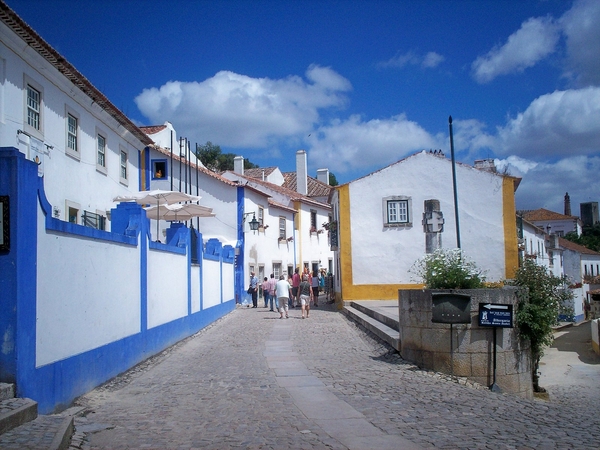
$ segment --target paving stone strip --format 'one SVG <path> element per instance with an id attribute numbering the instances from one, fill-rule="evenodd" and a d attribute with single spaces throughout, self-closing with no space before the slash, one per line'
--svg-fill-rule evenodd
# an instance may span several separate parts
<path id="1" fill-rule="evenodd" d="M 546 402 L 493 393 L 478 386 L 467 386 L 421 370 L 403 360 L 387 346 L 363 331 L 330 306 L 318 308 L 312 308 L 309 319 L 301 320 L 299 309 L 291 310 L 289 319 L 280 320 L 279 315 L 263 308 L 239 308 L 201 332 L 80 398 L 77 403 L 85 408 L 85 416 L 75 420 L 76 434 L 71 448 L 87 449 L 120 448 L 180 449 L 271 448 L 330 449 L 393 448 L 553 449 L 600 448 L 600 420 L 598 413 L 600 390 L 589 389 L 584 396 L 572 388 L 550 393 L 554 401 Z"/>

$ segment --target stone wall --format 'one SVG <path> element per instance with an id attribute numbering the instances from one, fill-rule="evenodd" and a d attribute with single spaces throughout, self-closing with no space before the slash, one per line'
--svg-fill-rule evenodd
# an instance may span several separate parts
<path id="1" fill-rule="evenodd" d="M 401 356 L 422 368 L 466 378 L 486 386 L 491 386 L 493 382 L 493 357 L 494 327 L 479 327 L 479 303 L 512 304 L 515 312 L 517 303 L 516 288 L 506 287 L 501 289 L 454 290 L 399 290 L 399 324 Z M 504 392 L 514 393 L 527 398 L 532 398 L 533 394 L 529 345 L 518 338 L 516 328 L 498 328 L 496 330 L 497 347 L 496 352 L 496 385 Z M 448 293 L 468 295 L 471 297 L 470 324 L 452 324 L 452 346 L 451 341 L 451 324 L 432 322 L 432 293 Z"/>

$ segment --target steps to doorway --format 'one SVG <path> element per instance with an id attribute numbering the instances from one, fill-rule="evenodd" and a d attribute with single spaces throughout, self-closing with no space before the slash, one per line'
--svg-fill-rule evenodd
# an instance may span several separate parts
<path id="1" fill-rule="evenodd" d="M 383 302 L 372 300 L 374 301 L 354 301 L 346 302 L 342 311 L 347 317 L 356 322 L 364 328 L 386 342 L 398 351 L 400 351 L 399 322 L 399 318 L 394 316 L 398 313 L 397 307 L 390 307 L 390 302 Z"/>
<path id="2" fill-rule="evenodd" d="M 67 415 L 38 415 L 36 402 L 30 399 L 14 397 L 14 386 L 10 384 L 0 383 L 0 449 L 44 449 L 59 450 L 68 449 L 73 431 L 73 416 Z"/>

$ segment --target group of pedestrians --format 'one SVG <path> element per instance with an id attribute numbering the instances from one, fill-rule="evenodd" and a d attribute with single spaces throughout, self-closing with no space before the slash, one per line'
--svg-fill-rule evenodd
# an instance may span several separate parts
<path id="1" fill-rule="evenodd" d="M 269 278 L 265 277 L 262 284 L 264 303 L 265 308 L 269 307 L 271 311 L 276 311 L 280 313 L 280 319 L 289 318 L 289 310 L 300 306 L 302 313 L 302 319 L 308 318 L 311 304 L 318 308 L 318 301 L 320 285 L 320 279 L 318 271 L 314 270 L 312 275 L 306 267 L 301 276 L 297 267 L 294 274 L 286 279 L 285 275 L 281 275 L 277 281 L 272 273 Z M 258 298 L 258 279 L 255 274 L 255 272 L 251 272 L 250 286 L 248 291 L 252 296 L 252 300 L 253 308 L 257 308 Z"/>

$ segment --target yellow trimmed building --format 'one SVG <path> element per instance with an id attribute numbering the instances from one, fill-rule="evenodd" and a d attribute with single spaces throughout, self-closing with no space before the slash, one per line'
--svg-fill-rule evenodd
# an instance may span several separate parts
<path id="1" fill-rule="evenodd" d="M 411 271 L 414 263 L 434 248 L 457 248 L 457 234 L 451 161 L 440 152 L 422 151 L 361 178 L 336 187 L 332 197 L 333 221 L 330 225 L 331 244 L 335 252 L 336 275 L 335 284 L 338 301 L 365 300 L 396 300 L 400 289 L 419 289 L 423 286 Z M 495 281 L 512 277 L 518 265 L 518 249 L 514 195 L 520 179 L 497 173 L 492 160 L 477 161 L 475 166 L 456 163 L 457 190 L 461 249 L 480 268 L 486 271 L 487 281 Z"/>

